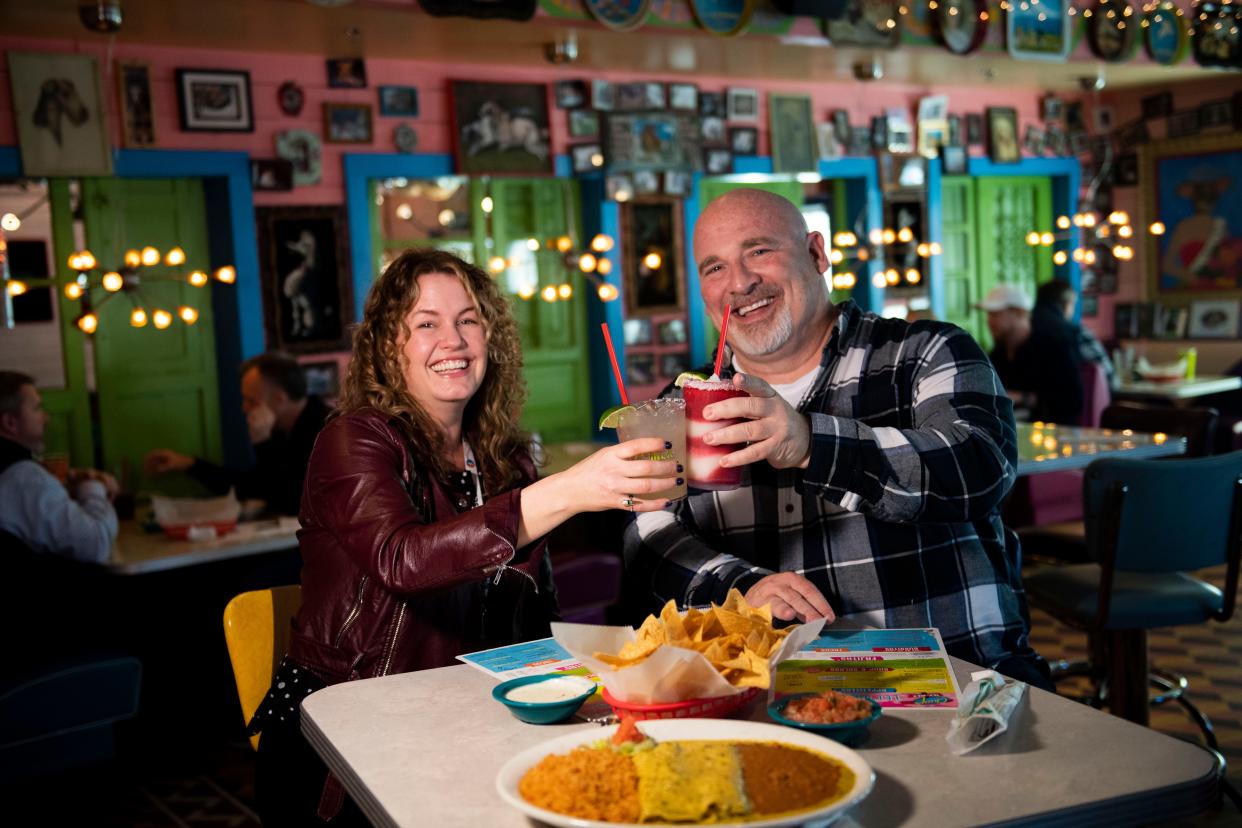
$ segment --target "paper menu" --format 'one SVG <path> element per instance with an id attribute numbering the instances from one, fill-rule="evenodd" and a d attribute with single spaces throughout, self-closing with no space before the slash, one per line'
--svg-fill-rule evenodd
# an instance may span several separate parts
<path id="1" fill-rule="evenodd" d="M 774 696 L 778 699 L 791 694 L 832 689 L 872 699 L 885 708 L 923 709 L 956 709 L 960 692 L 938 629 L 933 628 L 882 630 L 826 630 L 777 667 Z"/>
<path id="2" fill-rule="evenodd" d="M 498 682 L 520 677 L 550 673 L 559 673 L 583 676 L 601 686 L 599 677 L 577 659 L 573 657 L 552 637 L 533 641 L 500 647 L 484 651 L 456 656 L 458 660 L 493 677 Z M 588 720 L 598 717 L 610 715 L 612 711 L 598 691 L 577 712 L 577 717 Z"/>

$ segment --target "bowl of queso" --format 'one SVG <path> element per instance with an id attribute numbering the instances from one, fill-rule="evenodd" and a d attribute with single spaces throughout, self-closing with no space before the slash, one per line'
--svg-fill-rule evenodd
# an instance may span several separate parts
<path id="1" fill-rule="evenodd" d="M 534 724 L 552 724 L 568 719 L 596 692 L 598 686 L 592 681 L 582 676 L 568 675 L 554 673 L 523 677 L 505 681 L 493 688 L 492 695 L 495 700 L 505 705 L 521 721 Z"/>
<path id="2" fill-rule="evenodd" d="M 829 690 L 819 693 L 802 693 L 783 698 L 770 704 L 768 709 L 769 717 L 780 724 L 814 732 L 846 745 L 855 745 L 863 738 L 872 722 L 881 715 L 882 707 L 872 700 L 833 690 Z"/>

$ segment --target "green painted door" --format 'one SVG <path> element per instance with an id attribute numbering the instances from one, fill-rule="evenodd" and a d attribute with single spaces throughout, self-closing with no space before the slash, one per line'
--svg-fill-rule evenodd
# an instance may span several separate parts
<path id="1" fill-rule="evenodd" d="M 1032 231 L 1052 231 L 1051 180 L 1044 177 L 984 177 L 976 178 L 976 222 L 978 241 L 978 285 L 980 298 L 996 284 L 1004 282 L 1019 285 L 1033 297 L 1037 285 L 1052 278 L 1053 270 L 1049 248 L 1027 245 L 1026 236 Z M 986 349 L 991 347 L 990 338 L 984 325 L 978 336 Z"/>
<path id="2" fill-rule="evenodd" d="M 979 300 L 976 242 L 974 181 L 969 176 L 942 177 L 941 186 L 942 208 L 943 269 L 944 319 L 961 327 L 980 340 L 986 330 L 982 313 L 972 306 Z"/>
<path id="3" fill-rule="evenodd" d="M 586 303 L 591 289 L 576 267 L 567 267 L 564 256 L 548 246 L 545 241 L 566 234 L 566 229 L 577 226 L 580 213 L 577 184 L 569 179 L 494 179 L 489 182 L 473 181 L 475 213 L 473 223 L 479 262 L 486 262 L 495 254 L 507 259 L 509 265 L 498 277 L 509 294 L 522 341 L 524 369 L 529 394 L 522 418 L 522 427 L 549 442 L 591 439 L 593 419 L 590 407 Z M 492 250 L 486 250 L 486 218 L 479 207 L 485 187 L 493 198 Z M 573 292 L 569 300 L 546 301 L 539 296 L 547 286 L 559 287 L 568 283 Z M 542 242 L 538 251 L 531 251 L 526 244 L 532 238 Z M 517 293 L 534 289 L 534 296 L 524 300 Z M 579 250 L 584 241 L 575 237 Z"/>
<path id="4" fill-rule="evenodd" d="M 164 331 L 150 323 L 139 329 L 128 324 L 133 304 L 127 295 L 116 295 L 99 310 L 99 327 L 94 339 L 95 374 L 98 397 L 98 427 L 104 468 L 122 478 L 131 490 L 187 491 L 180 487 L 189 483 L 165 477 L 156 482 L 144 477 L 141 460 L 147 450 L 164 446 L 191 455 L 218 461 L 222 453 L 210 286 L 196 288 L 183 281 L 146 281 L 134 297 L 150 312 L 160 307 L 175 315 L 182 305 L 198 309 L 199 320 L 191 326 L 177 319 Z M 102 265 L 120 261 L 125 249 L 152 245 L 163 252 L 178 244 L 188 256 L 184 272 L 208 266 L 206 220 L 201 182 L 194 180 L 154 179 L 150 180 L 84 179 L 83 203 L 87 243 Z M 142 270 L 145 275 L 173 274 L 174 270 L 160 265 Z"/>

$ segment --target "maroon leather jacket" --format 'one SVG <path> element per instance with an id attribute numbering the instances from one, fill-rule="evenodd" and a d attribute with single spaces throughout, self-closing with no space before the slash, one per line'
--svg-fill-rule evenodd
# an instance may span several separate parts
<path id="1" fill-rule="evenodd" d="M 549 622 L 556 619 L 557 605 L 545 540 L 517 549 L 521 487 L 488 497 L 482 506 L 458 512 L 457 499 L 426 469 L 416 468 L 400 430 L 380 412 L 365 408 L 333 419 L 321 432 L 311 455 L 301 507 L 302 605 L 293 623 L 289 657 L 330 683 L 450 665 L 458 654 L 549 635 Z M 533 463 L 526 455 L 520 458 L 529 483 L 537 479 Z M 492 573 L 496 566 L 507 563 L 509 568 Z"/>

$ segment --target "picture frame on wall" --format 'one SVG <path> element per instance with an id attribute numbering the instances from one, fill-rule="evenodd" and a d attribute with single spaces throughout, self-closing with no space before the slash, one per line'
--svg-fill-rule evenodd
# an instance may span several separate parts
<path id="1" fill-rule="evenodd" d="M 56 53 L 26 53 L 9 51 L 8 61 L 14 120 L 21 152 L 23 173 L 28 176 L 110 175 L 112 166 L 97 60 L 91 56 Z M 72 103 L 72 117 L 66 109 L 65 101 Z"/>
<path id="2" fill-rule="evenodd" d="M 610 82 L 603 80 L 592 80 L 591 85 L 591 108 L 601 111 L 612 111 L 616 105 L 616 86 Z"/>
<path id="3" fill-rule="evenodd" d="M 153 147 L 156 143 L 155 111 L 152 87 L 151 66 L 149 62 L 134 60 L 117 60 L 115 64 L 118 98 L 118 111 L 121 119 L 123 143 L 128 148 Z"/>
<path id="4" fill-rule="evenodd" d="M 458 174 L 481 174 L 496 173 L 527 174 L 552 173 L 553 162 L 549 139 L 550 127 L 547 84 L 541 83 L 500 83 L 456 80 L 450 82 L 454 153 Z"/>
<path id="5" fill-rule="evenodd" d="M 726 175 L 731 173 L 733 169 L 733 156 L 730 150 L 721 148 L 704 148 L 703 153 L 703 165 L 704 173 L 708 175 Z"/>
<path id="6" fill-rule="evenodd" d="M 987 107 L 986 112 L 988 131 L 988 153 L 991 160 L 997 163 L 1014 163 L 1020 160 L 1020 151 L 1018 139 L 1017 110 L 1010 107 Z"/>
<path id="7" fill-rule="evenodd" d="M 1160 300 L 1171 297 L 1187 299 L 1238 299 L 1242 294 L 1242 134 L 1202 135 L 1150 143 L 1139 148 L 1139 169 L 1142 177 L 1145 214 L 1151 221 L 1160 221 L 1166 229 L 1162 235 L 1147 235 L 1145 260 L 1151 296 Z M 1196 325 L 1192 308 L 1192 328 Z"/>
<path id="8" fill-rule="evenodd" d="M 327 83 L 330 88 L 344 88 L 351 89 L 364 88 L 368 85 L 364 59 L 355 57 L 326 58 L 326 73 Z"/>
<path id="9" fill-rule="evenodd" d="M 1188 334 L 1190 338 L 1205 339 L 1233 339 L 1239 337 L 1239 302 L 1235 299 L 1213 299 L 1209 300 L 1195 300 L 1190 303 Z"/>
<path id="10" fill-rule="evenodd" d="M 986 38 L 990 22 L 986 0 L 946 0 L 932 8 L 928 15 L 931 19 L 933 31 L 940 44 L 951 53 L 959 55 L 969 54 L 981 47 Z"/>
<path id="11" fill-rule="evenodd" d="M 249 71 L 202 69 L 177 69 L 175 73 L 182 131 L 215 132 L 254 132 L 254 124 Z"/>
<path id="12" fill-rule="evenodd" d="M 818 150 L 810 96 L 770 93 L 768 97 L 769 107 L 769 137 L 773 172 L 778 174 L 818 170 Z"/>
<path id="13" fill-rule="evenodd" d="M 727 89 L 727 120 L 740 123 L 758 123 L 760 117 L 759 106 L 759 96 L 756 89 L 732 87 Z"/>
<path id="14" fill-rule="evenodd" d="M 735 156 L 752 156 L 757 154 L 758 148 L 758 129 L 754 127 L 734 127 L 729 129 L 729 146 Z"/>
<path id="15" fill-rule="evenodd" d="M 940 147 L 940 153 L 943 175 L 966 175 L 968 166 L 968 158 L 966 148 L 959 146 L 950 146 L 946 145 Z"/>
<path id="16" fill-rule="evenodd" d="M 900 42 L 903 17 L 897 0 L 848 0 L 843 14 L 834 19 L 821 18 L 820 23 L 823 33 L 835 46 L 848 45 L 888 49 L 896 48 Z"/>
<path id="17" fill-rule="evenodd" d="M 724 93 L 718 92 L 708 92 L 700 91 L 698 94 L 698 114 L 703 117 L 724 117 L 727 112 L 726 102 Z"/>
<path id="18" fill-rule="evenodd" d="M 277 92 L 277 101 L 282 114 L 291 117 L 296 117 L 302 112 L 305 102 L 305 93 L 301 86 L 293 80 L 282 82 Z"/>
<path id="19" fill-rule="evenodd" d="M 688 198 L 692 194 L 693 186 L 693 173 L 684 171 L 665 171 L 664 176 L 664 194 L 676 198 Z"/>
<path id="20" fill-rule="evenodd" d="M 967 146 L 981 146 L 984 142 L 984 119 L 982 115 L 977 113 L 968 113 L 965 117 L 965 128 L 966 136 L 965 140 Z"/>
<path id="21" fill-rule="evenodd" d="M 695 169 L 698 150 L 697 119 L 686 113 L 663 111 L 612 113 L 607 116 L 603 135 L 606 161 L 610 172 L 631 172 L 644 169 L 660 171 Z"/>
<path id="22" fill-rule="evenodd" d="M 411 86 L 381 85 L 378 89 L 379 106 L 381 115 L 387 117 L 419 117 L 419 101 L 418 88 Z"/>
<path id="23" fill-rule="evenodd" d="M 623 323 L 623 331 L 624 343 L 628 346 L 653 344 L 653 329 L 652 320 L 648 318 L 637 318 L 633 319 L 625 319 Z"/>
<path id="24" fill-rule="evenodd" d="M 632 175 L 634 186 L 634 191 L 636 196 L 652 195 L 659 194 L 661 188 L 660 173 L 650 170 L 636 170 Z"/>
<path id="25" fill-rule="evenodd" d="M 680 373 L 690 370 L 689 358 L 689 354 L 683 351 L 680 352 L 660 354 L 660 358 L 659 366 L 661 376 L 670 380 L 676 378 Z"/>
<path id="26" fill-rule="evenodd" d="M 699 106 L 697 85 L 688 83 L 670 83 L 668 87 L 668 97 L 669 107 L 676 110 L 682 110 L 690 112 L 696 112 Z"/>
<path id="27" fill-rule="evenodd" d="M 622 203 L 620 213 L 622 245 L 624 311 L 626 318 L 644 317 L 665 313 L 679 313 L 685 310 L 685 280 L 682 271 L 682 233 L 681 202 L 673 198 L 646 196 Z M 659 255 L 659 266 L 654 268 L 649 266 L 651 252 Z"/>
<path id="28" fill-rule="evenodd" d="M 1189 316 L 1189 309 L 1184 306 L 1173 306 L 1157 305 L 1154 333 L 1158 339 L 1173 340 L 1186 338 Z"/>
<path id="29" fill-rule="evenodd" d="M 555 83 L 555 99 L 557 108 L 564 109 L 577 109 L 587 105 L 589 92 L 586 83 L 581 80 L 562 80 Z"/>
<path id="30" fill-rule="evenodd" d="M 570 145 L 571 161 L 573 172 L 580 174 L 595 172 L 603 167 L 604 159 L 602 147 L 597 143 Z"/>
<path id="31" fill-rule="evenodd" d="M 307 130 L 297 129 L 278 132 L 274 138 L 276 157 L 290 161 L 293 169 L 293 183 L 297 186 L 313 185 L 319 182 L 321 177 L 322 143 L 319 136 Z"/>
<path id="32" fill-rule="evenodd" d="M 577 109 L 569 111 L 568 118 L 570 136 L 576 138 L 586 138 L 597 137 L 599 133 L 599 115 L 597 111 L 590 109 Z"/>
<path id="33" fill-rule="evenodd" d="M 632 386 L 639 386 L 650 385 L 656 381 L 655 360 L 655 353 L 627 353 L 625 358 L 626 384 Z"/>
<path id="34" fill-rule="evenodd" d="M 302 371 L 306 381 L 307 394 L 312 394 L 326 400 L 332 400 L 338 397 L 340 393 L 340 364 L 335 360 L 326 360 L 319 362 L 306 362 L 301 364 Z"/>
<path id="35" fill-rule="evenodd" d="M 1006 27 L 1006 48 L 1011 56 L 1020 60 L 1064 61 L 1068 55 L 1072 46 L 1071 27 L 1071 18 L 1068 12 L 1069 0 L 1046 0 L 1036 5 L 1015 4 L 1005 13 Z"/>
<path id="36" fill-rule="evenodd" d="M 672 346 L 686 344 L 688 340 L 688 330 L 685 318 L 672 318 L 660 322 L 658 329 L 658 336 L 660 345 Z"/>
<path id="37" fill-rule="evenodd" d="M 256 191 L 289 191 L 293 189 L 293 164 L 288 160 L 276 158 L 270 159 L 255 159 L 251 158 L 251 179 L 252 189 Z"/>
<path id="38" fill-rule="evenodd" d="M 349 347 L 348 324 L 353 318 L 352 281 L 344 207 L 332 206 L 261 207 L 256 209 L 259 237 L 261 288 L 268 349 L 299 353 L 341 350 Z"/>
<path id="39" fill-rule="evenodd" d="M 370 144 L 373 139 L 373 131 L 371 106 L 367 104 L 336 103 L 324 102 L 323 107 L 324 129 L 324 140 L 329 143 Z"/>

